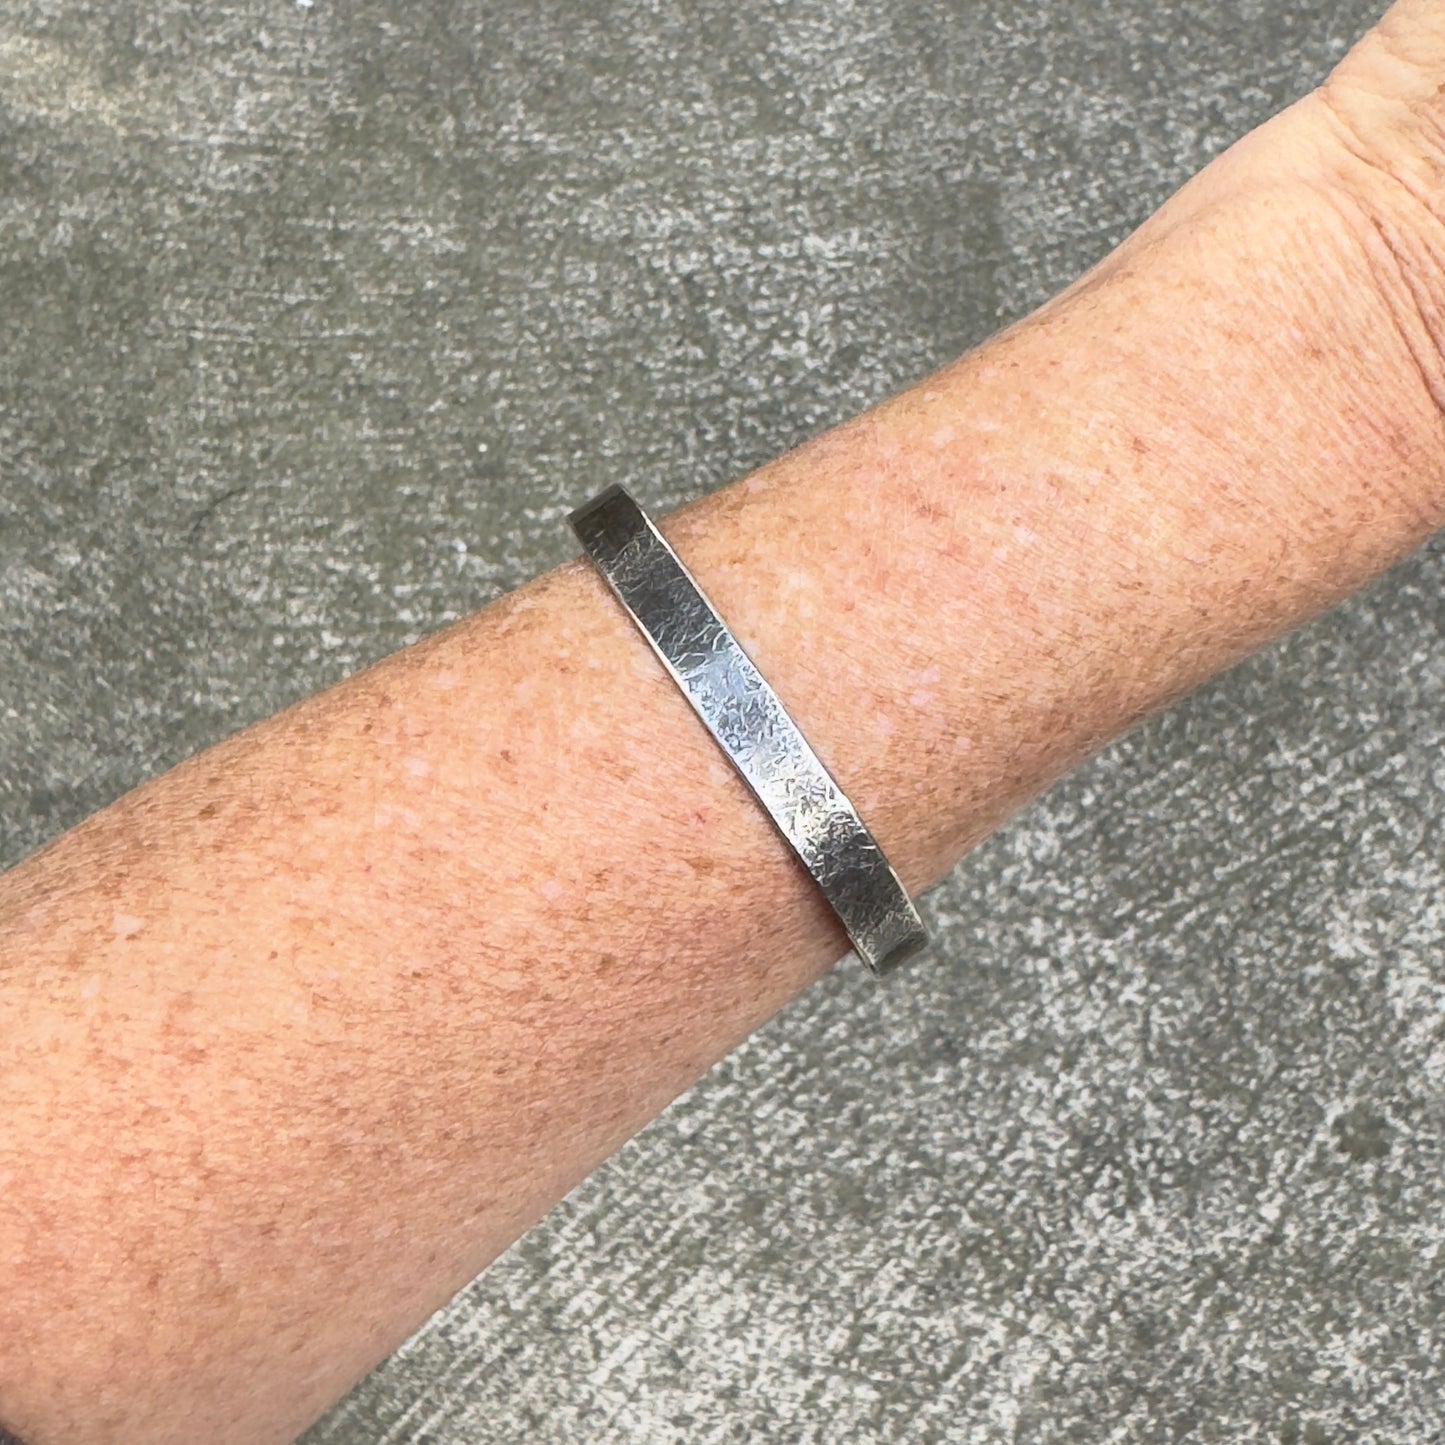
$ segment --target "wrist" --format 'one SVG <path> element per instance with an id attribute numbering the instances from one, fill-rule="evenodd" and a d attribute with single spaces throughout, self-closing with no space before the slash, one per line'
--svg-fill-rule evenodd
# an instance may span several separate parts
<path id="1" fill-rule="evenodd" d="M 1294 110 L 1293 123 L 1315 162 L 1303 171 L 1317 196 L 1332 209 L 1352 288 L 1367 310 L 1363 321 L 1378 339 L 1381 366 L 1341 380 L 1342 395 L 1390 430 L 1396 446 L 1412 463 L 1404 499 L 1416 509 L 1422 537 L 1445 523 L 1445 272 L 1445 14 L 1434 0 L 1402 0 L 1364 37 L 1315 93 Z"/>
<path id="2" fill-rule="evenodd" d="M 1381 323 L 1389 299 L 1360 249 L 1358 219 L 1337 188 L 1337 141 L 1311 99 L 1223 156 L 1089 276 L 1023 324 L 881 407 L 675 518 L 669 531 L 781 691 L 915 885 L 937 872 L 1028 795 L 1129 724 L 1347 594 L 1405 554 L 1438 524 L 1439 413 L 1399 327 Z"/>

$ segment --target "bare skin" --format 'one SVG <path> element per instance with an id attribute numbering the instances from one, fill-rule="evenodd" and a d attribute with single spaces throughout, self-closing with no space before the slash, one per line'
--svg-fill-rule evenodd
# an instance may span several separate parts
<path id="1" fill-rule="evenodd" d="M 845 942 L 813 890 L 594 575 L 574 562 L 474 617 L 194 759 L 121 800 L 0 879 L 0 1416 L 30 1442 L 255 1442 L 288 1440 L 692 1080 L 839 958 Z M 1098 269 L 1025 323 L 892 401 L 672 518 L 666 528 L 915 890 L 936 879 L 1018 804 L 1128 725 L 1375 576 L 1445 523 L 1445 184 L 1445 6 L 1403 0 L 1326 86 L 1212 165 Z"/>

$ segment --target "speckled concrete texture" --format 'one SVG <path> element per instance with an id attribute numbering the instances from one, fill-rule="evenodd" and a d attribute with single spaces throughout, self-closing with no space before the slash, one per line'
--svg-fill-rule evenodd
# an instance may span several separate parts
<path id="1" fill-rule="evenodd" d="M 463 613 L 570 553 L 565 508 L 614 479 L 661 507 L 723 482 L 948 359 L 1067 282 L 1231 139 L 1312 85 L 1377 12 L 1367 0 L 894 0 L 591 0 L 220 3 L 0 0 L 0 856 L 5 864 L 175 760 Z M 881 988 L 850 968 L 831 977 L 699 1085 L 307 1434 L 308 1444 L 580 1442 L 1426 1442 L 1445 1437 L 1445 548 L 1438 540 L 1371 590 L 1124 740 L 1018 818 L 928 899 L 937 956 Z"/>

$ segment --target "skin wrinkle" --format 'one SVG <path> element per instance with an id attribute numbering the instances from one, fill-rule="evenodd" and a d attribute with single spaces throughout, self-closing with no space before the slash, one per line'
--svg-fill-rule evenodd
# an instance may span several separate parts
<path id="1" fill-rule="evenodd" d="M 0 1135 L 0 1168 L 27 1168 L 2 1244 L 19 1261 L 0 1296 L 0 1398 L 21 1429 L 45 1440 L 263 1441 L 292 1433 L 683 1087 L 836 959 L 843 941 L 825 906 L 590 569 L 572 562 L 472 618 L 156 780 L 7 875 L 0 888 L 4 1047 L 42 1080 Z M 1384 300 L 1356 274 L 1355 237 L 1312 184 L 1279 185 L 1320 143 L 1308 107 L 1233 155 L 1063 300 L 903 397 L 669 519 L 666 529 L 849 789 L 911 887 L 928 882 L 1011 809 L 1124 726 L 1370 577 L 1418 540 L 1440 504 L 1438 418 L 1399 337 L 1377 354 Z M 929 550 L 897 543 L 889 497 L 930 494 Z M 377 809 L 410 807 L 409 756 L 428 764 L 425 828 L 376 827 Z M 815 636 L 800 643 L 783 574 L 814 578 Z M 932 668 L 937 712 L 898 705 Z M 58 1014 L 60 1047 L 40 1052 L 38 1022 Z M 854 715 L 889 719 L 887 748 Z M 78 1014 L 75 994 L 91 975 L 103 982 Z M 142 931 L 118 937 L 117 915 L 146 920 Z M 1354 425 L 1388 405 L 1390 428 Z M 160 1003 L 187 993 L 184 1023 Z M 689 864 L 702 843 L 717 868 Z"/>

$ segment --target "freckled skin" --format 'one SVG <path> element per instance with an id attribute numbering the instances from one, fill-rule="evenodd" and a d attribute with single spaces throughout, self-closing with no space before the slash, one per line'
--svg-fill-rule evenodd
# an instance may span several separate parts
<path id="1" fill-rule="evenodd" d="M 593 572 L 574 561 L 464 622 L 188 762 L 114 805 L 0 879 L 0 1179 L 0 1419 L 36 1444 L 261 1445 L 291 1437 L 698 1074 L 837 959 L 844 943 L 825 906 Z M 1019 803 L 1113 734 L 1385 568 L 1443 522 L 1441 183 L 1445 17 L 1433 0 L 1406 0 L 1329 85 L 1209 168 L 1112 257 L 1026 323 L 888 403 L 667 520 L 666 529 L 915 890 L 936 877 Z"/>

